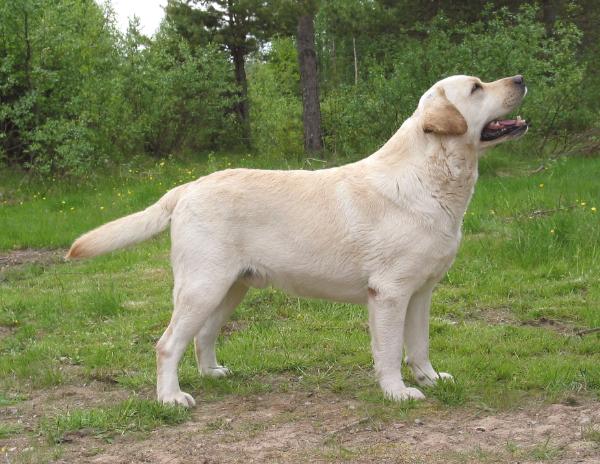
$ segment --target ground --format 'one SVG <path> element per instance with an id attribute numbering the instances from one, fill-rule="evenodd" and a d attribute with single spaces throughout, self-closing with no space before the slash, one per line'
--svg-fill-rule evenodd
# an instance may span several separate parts
<path id="1" fill-rule="evenodd" d="M 431 326 L 431 353 L 434 366 L 455 375 L 455 382 L 424 389 L 425 402 L 394 403 L 383 399 L 373 374 L 366 313 L 363 307 L 299 299 L 271 289 L 250 292 L 219 339 L 218 358 L 234 372 L 228 379 L 200 379 L 190 349 L 180 367 L 182 388 L 194 395 L 198 404 L 192 411 L 160 405 L 154 401 L 155 376 L 154 345 L 169 321 L 172 279 L 168 261 L 169 236 L 94 260 L 68 263 L 61 258 L 75 236 L 101 223 L 147 206 L 171 186 L 224 166 L 211 166 L 168 162 L 77 183 L 66 180 L 49 185 L 12 176 L 1 178 L 0 233 L 0 462 L 13 463 L 343 462 L 456 463 L 596 463 L 600 454 L 600 335 L 596 330 L 600 325 L 600 221 L 598 211 L 600 159 L 572 159 L 544 162 L 512 157 L 500 152 L 482 162 L 480 183 L 464 222 L 464 240 L 455 264 L 434 293 Z M 252 166 L 252 159 L 234 160 L 235 164 Z"/>
<path id="2" fill-rule="evenodd" d="M 594 401 L 577 402 L 572 398 L 564 403 L 554 404 L 537 403 L 499 413 L 478 409 L 459 408 L 444 412 L 428 410 L 414 411 L 397 420 L 383 421 L 371 417 L 360 401 L 328 393 L 288 393 L 229 397 L 222 401 L 199 401 L 189 421 L 177 426 L 161 427 L 148 433 L 118 436 L 108 442 L 89 428 L 66 434 L 62 439 L 61 454 L 54 462 L 61 463 L 127 464 L 136 463 L 174 464 L 191 462 L 208 463 L 273 462 L 445 463 L 516 462 L 525 464 L 541 462 L 594 464 L 598 462 L 599 450 L 597 436 L 600 432 L 600 405 Z M 20 423 L 28 429 L 35 429 L 36 416 L 49 414 L 54 409 L 63 409 L 68 402 L 71 406 L 93 405 L 123 399 L 123 392 L 97 382 L 83 387 L 60 388 L 15 407 L 4 409 L 1 418 Z M 20 452 L 19 461 L 34 462 L 37 456 L 28 439 L 3 440 L 7 463 Z"/>
<path id="3" fill-rule="evenodd" d="M 361 404 L 329 395 L 269 395 L 262 397 L 229 401 L 219 404 L 203 405 L 189 423 L 179 429 L 163 429 L 151 433 L 147 439 L 132 444 L 125 441 L 95 456 L 90 462 L 107 463 L 155 462 L 160 463 L 198 461 L 226 463 L 247 462 L 320 462 L 324 461 L 434 463 L 465 462 L 536 462 L 553 458 L 553 462 L 594 464 L 598 458 L 598 446 L 586 439 L 586 427 L 593 422 L 600 423 L 600 409 L 596 403 L 570 406 L 560 404 L 541 406 L 494 415 L 488 413 L 458 410 L 451 413 L 420 415 L 411 419 L 380 424 L 356 413 Z"/>

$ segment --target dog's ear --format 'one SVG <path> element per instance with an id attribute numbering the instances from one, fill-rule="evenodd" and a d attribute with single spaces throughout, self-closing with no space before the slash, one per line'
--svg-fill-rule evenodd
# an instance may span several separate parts
<path id="1" fill-rule="evenodd" d="M 423 130 L 427 133 L 434 133 L 440 135 L 463 135 L 467 130 L 467 122 L 458 110 L 447 98 L 443 89 L 438 89 L 432 96 L 428 97 L 425 103 L 423 111 Z"/>

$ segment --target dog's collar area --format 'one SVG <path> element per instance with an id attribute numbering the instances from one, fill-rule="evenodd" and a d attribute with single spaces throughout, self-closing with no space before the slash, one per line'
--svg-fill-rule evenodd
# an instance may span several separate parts
<path id="1" fill-rule="evenodd" d="M 508 134 L 517 134 L 525 131 L 528 127 L 527 121 L 518 116 L 517 119 L 505 120 L 494 120 L 488 123 L 483 129 L 481 133 L 481 141 L 489 141 L 494 140 Z"/>

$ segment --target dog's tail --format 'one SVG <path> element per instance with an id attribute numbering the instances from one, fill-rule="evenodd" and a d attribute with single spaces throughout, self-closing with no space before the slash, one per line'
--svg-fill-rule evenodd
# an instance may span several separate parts
<path id="1" fill-rule="evenodd" d="M 184 184 L 169 191 L 157 202 L 144 210 L 107 223 L 79 237 L 73 244 L 64 259 L 85 258 L 99 255 L 144 241 L 165 230 L 169 225 L 172 213 L 177 203 L 189 184 Z"/>

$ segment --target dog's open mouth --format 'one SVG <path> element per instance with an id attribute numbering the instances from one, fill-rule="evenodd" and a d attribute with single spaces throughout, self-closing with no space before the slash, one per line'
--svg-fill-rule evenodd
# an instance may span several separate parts
<path id="1" fill-rule="evenodd" d="M 517 119 L 505 120 L 494 120 L 487 124 L 483 129 L 481 133 L 481 141 L 489 141 L 494 140 L 506 135 L 522 135 L 527 130 L 528 126 L 527 122 L 518 115 Z"/>

